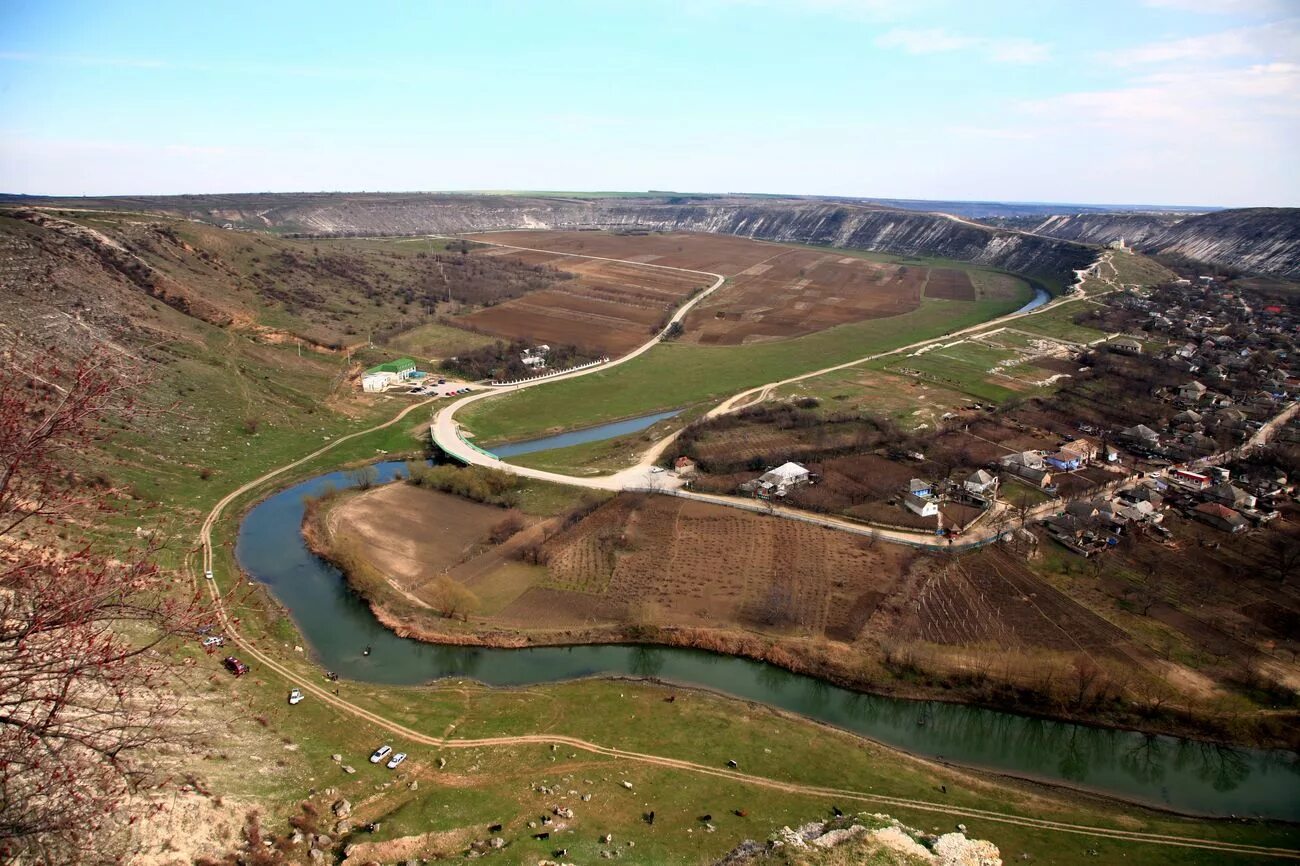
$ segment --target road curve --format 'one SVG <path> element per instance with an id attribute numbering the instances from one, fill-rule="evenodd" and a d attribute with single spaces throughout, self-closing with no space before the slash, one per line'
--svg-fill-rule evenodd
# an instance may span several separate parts
<path id="1" fill-rule="evenodd" d="M 468 465 L 482 466 L 526 478 L 596 490 L 666 492 L 685 498 L 774 515 L 915 546 L 957 549 L 978 546 L 996 537 L 998 529 L 979 528 L 959 544 L 927 532 L 911 532 L 885 529 L 734 497 L 702 494 L 682 489 L 683 480 L 670 473 L 654 472 L 653 466 L 678 434 L 670 434 L 643 453 L 636 465 L 609 475 L 589 477 L 574 476 L 511 464 L 465 441 L 454 415 L 467 405 L 507 392 L 587 375 L 625 363 L 647 352 L 660 342 L 663 331 L 631 352 L 604 365 L 471 394 L 444 407 L 436 415 L 430 429 L 432 443 L 452 457 Z M 747 405 L 751 398 L 763 399 L 776 388 L 887 357 L 906 353 L 994 327 L 1076 300 L 1072 298 L 1057 298 L 1031 311 L 1012 313 L 936 337 L 752 388 L 726 399 L 705 415 L 711 419 Z M 724 275 L 604 257 L 575 254 L 476 240 L 476 242 L 513 249 L 659 268 L 714 277 L 714 284 L 679 308 L 665 328 L 682 319 L 698 303 L 722 285 Z"/>
<path id="2" fill-rule="evenodd" d="M 911 798 L 904 798 L 853 790 L 795 783 L 689 761 L 611 747 L 560 734 L 531 734 L 487 738 L 459 739 L 425 734 L 336 695 L 317 683 L 309 682 L 244 636 L 230 617 L 216 582 L 204 579 L 187 560 L 186 569 L 194 583 L 204 585 L 222 630 L 243 654 L 325 704 L 345 714 L 414 743 L 437 748 L 465 749 L 530 744 L 559 745 L 593 754 L 728 780 L 740 784 L 800 795 L 834 797 L 845 801 L 917 810 L 1023 827 L 1028 829 L 1168 847 L 1205 850 L 1300 861 L 1300 853 L 1288 849 L 1075 824 Z M 387 422 L 339 438 L 304 457 L 270 471 L 227 494 L 210 511 L 201 526 L 199 537 L 201 571 L 213 570 L 211 535 L 213 527 L 229 504 L 244 493 L 352 439 L 391 426 L 431 400 L 406 407 Z"/>
<path id="3" fill-rule="evenodd" d="M 667 443 L 660 443 L 650 459 L 643 457 L 638 465 L 611 475 L 585 478 L 527 468 L 510 464 L 468 443 L 463 437 L 454 416 L 462 408 L 472 403 L 502 394 L 601 372 L 628 362 L 642 355 L 658 344 L 665 333 L 725 282 L 726 276 L 717 273 L 596 256 L 567 253 L 476 240 L 475 242 L 521 251 L 538 252 L 661 269 L 713 278 L 713 283 L 709 287 L 693 296 L 677 309 L 666 325 L 649 340 L 625 355 L 601 365 L 526 381 L 513 385 L 496 387 L 466 396 L 438 411 L 431 427 L 432 442 L 449 455 L 467 464 L 483 466 L 536 480 L 609 491 L 653 486 L 676 487 L 681 481 L 671 477 L 658 478 L 659 473 L 650 473 L 651 464 Z"/>

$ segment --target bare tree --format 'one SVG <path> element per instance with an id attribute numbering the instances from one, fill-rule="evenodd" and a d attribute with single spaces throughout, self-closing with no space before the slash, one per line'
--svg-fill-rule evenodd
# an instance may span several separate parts
<path id="1" fill-rule="evenodd" d="M 377 467 L 372 464 L 366 464 L 348 471 L 347 476 L 351 485 L 361 490 L 369 490 L 378 483 L 379 475 Z"/>
<path id="2" fill-rule="evenodd" d="M 91 547 L 60 544 L 58 537 L 77 520 L 91 521 L 108 506 L 80 493 L 71 465 L 105 435 L 105 419 L 133 415 L 128 383 L 102 359 L 89 359 L 66 371 L 50 366 L 23 375 L 11 367 L 0 373 L 0 861 L 25 860 L 44 863 L 93 862 L 112 859 L 97 835 L 133 792 L 154 780 L 147 758 L 150 747 L 173 735 L 177 703 L 166 685 L 167 667 L 155 649 L 172 635 L 193 627 L 198 606 L 190 587 L 178 591 L 152 561 L 153 545 L 109 556 Z"/>

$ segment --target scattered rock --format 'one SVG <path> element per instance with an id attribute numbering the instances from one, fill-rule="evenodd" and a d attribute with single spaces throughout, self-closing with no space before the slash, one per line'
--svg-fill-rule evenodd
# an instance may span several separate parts
<path id="1" fill-rule="evenodd" d="M 613 838 L 612 834 L 607 834 L 602 836 L 600 840 L 602 844 L 609 844 L 613 842 Z"/>
<path id="2" fill-rule="evenodd" d="M 412 780 L 408 786 L 408 790 L 414 791 L 418 789 L 418 780 Z"/>
<path id="3" fill-rule="evenodd" d="M 309 860 L 314 863 L 324 863 L 326 859 L 326 855 L 325 852 L 317 848 L 313 848 L 309 850 L 308 855 Z"/>
<path id="4" fill-rule="evenodd" d="M 572 819 L 574 816 L 573 810 L 566 807 L 557 807 L 553 809 L 554 814 L 558 817 L 566 819 Z"/>
<path id="5" fill-rule="evenodd" d="M 488 842 L 490 848 L 499 849 L 504 847 L 506 843 L 502 837 L 494 836 Z"/>
<path id="6" fill-rule="evenodd" d="M 625 788 L 630 790 L 633 788 L 633 784 L 629 781 L 624 780 L 621 784 Z"/>
<path id="7" fill-rule="evenodd" d="M 342 755 L 337 753 L 331 755 L 331 760 L 337 763 L 340 763 L 342 759 Z"/>
<path id="8" fill-rule="evenodd" d="M 1003 866 L 998 847 L 985 840 L 972 840 L 959 833 L 949 833 L 941 836 L 935 844 L 933 851 L 937 866 Z"/>
<path id="9" fill-rule="evenodd" d="M 328 848 L 332 843 L 332 839 L 330 836 L 323 834 L 319 834 L 314 837 L 314 846 L 322 848 Z"/>
<path id="10" fill-rule="evenodd" d="M 861 825 L 855 825 L 850 827 L 832 830 L 811 841 L 812 845 L 822 848 L 834 847 L 844 842 L 867 833 L 867 828 Z"/>
<path id="11" fill-rule="evenodd" d="M 295 830 L 290 837 L 290 844 L 297 845 L 305 841 L 305 835 L 299 830 Z"/>
<path id="12" fill-rule="evenodd" d="M 335 833 L 340 836 L 345 835 L 351 831 L 352 827 L 352 821 L 344 820 L 338 822 L 335 827 Z"/>
<path id="13" fill-rule="evenodd" d="M 345 798 L 337 801 L 333 804 L 332 809 L 336 817 L 342 819 L 350 816 L 352 809 L 352 804 Z"/>
<path id="14" fill-rule="evenodd" d="M 443 757 L 439 757 L 437 760 L 437 765 L 438 769 L 446 768 L 447 760 Z"/>
<path id="15" fill-rule="evenodd" d="M 349 765 L 343 765 L 342 768 L 343 772 L 350 774 L 355 774 L 356 772 L 355 768 Z"/>
<path id="16" fill-rule="evenodd" d="M 592 795 L 588 793 L 581 795 L 580 799 L 584 802 L 588 802 L 592 799 Z"/>

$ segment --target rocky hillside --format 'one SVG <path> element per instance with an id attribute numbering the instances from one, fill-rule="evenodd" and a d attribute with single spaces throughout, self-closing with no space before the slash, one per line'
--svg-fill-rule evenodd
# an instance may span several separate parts
<path id="1" fill-rule="evenodd" d="M 1187 217 L 1158 214 L 1094 214 L 1060 215 L 1039 219 L 1006 221 L 1008 226 L 1023 228 L 1037 234 L 1086 243 L 1103 244 L 1123 238 L 1142 253 L 1178 255 L 1219 266 L 1239 269 L 1246 272 L 1300 279 L 1300 209 L 1256 208 L 1227 210 Z"/>
<path id="2" fill-rule="evenodd" d="M 958 825 L 960 831 L 937 835 L 913 829 L 885 814 L 862 814 L 835 818 L 826 822 L 816 821 L 797 828 L 784 827 L 765 842 L 746 841 L 718 862 L 714 866 L 837 866 L 841 864 L 880 864 L 884 866 L 1001 866 L 1003 861 L 999 849 L 988 841 L 967 838 L 964 825 Z"/>
<path id="3" fill-rule="evenodd" d="M 794 198 L 672 196 L 590 198 L 430 194 L 274 194 L 101 200 L 86 200 L 85 205 L 141 208 L 233 227 L 294 234 L 325 235 L 405 235 L 515 229 L 604 229 L 715 232 L 775 241 L 816 244 L 970 261 L 1024 274 L 1057 288 L 1072 283 L 1075 271 L 1091 264 L 1097 252 L 1089 246 L 970 223 L 944 215 L 861 204 Z"/>

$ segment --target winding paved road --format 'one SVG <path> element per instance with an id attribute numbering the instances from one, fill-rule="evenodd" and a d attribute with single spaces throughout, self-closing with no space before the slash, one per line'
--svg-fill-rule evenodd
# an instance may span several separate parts
<path id="1" fill-rule="evenodd" d="M 1300 853 L 1289 849 L 1075 824 L 912 798 L 905 798 L 848 789 L 794 783 L 669 757 L 611 747 L 576 738 L 551 733 L 459 739 L 423 733 L 332 693 L 329 689 L 305 679 L 245 636 L 231 619 L 216 581 L 203 580 L 202 574 L 187 563 L 191 580 L 205 587 L 222 630 L 239 648 L 242 655 L 341 713 L 416 744 L 437 748 L 463 749 L 529 744 L 560 745 L 585 752 L 695 774 L 725 779 L 740 784 L 799 795 L 832 797 L 848 802 L 907 809 L 987 821 L 1041 831 L 1160 846 L 1203 850 L 1300 861 Z M 211 571 L 214 566 L 211 537 L 213 527 L 230 503 L 241 495 L 347 441 L 390 426 L 430 401 L 410 405 L 385 423 L 337 439 L 306 456 L 271 471 L 229 493 L 214 506 L 202 524 L 199 535 L 201 571 Z"/>
<path id="2" fill-rule="evenodd" d="M 609 475 L 589 477 L 574 476 L 510 464 L 466 441 L 454 416 L 465 406 L 505 393 L 596 373 L 627 362 L 647 352 L 660 342 L 663 331 L 631 352 L 604 365 L 502 387 L 496 387 L 466 396 L 439 410 L 430 428 L 432 442 L 447 454 L 468 465 L 482 466 L 527 478 L 597 490 L 662 492 L 693 500 L 764 513 L 913 546 L 952 549 L 976 547 L 994 539 L 1001 530 L 990 526 L 975 528 L 958 543 L 930 533 L 886 529 L 743 498 L 700 493 L 682 489 L 683 480 L 671 473 L 653 471 L 653 467 L 678 435 L 674 433 L 656 443 L 642 455 L 636 465 Z M 737 410 L 781 387 L 883 358 L 907 353 L 1001 325 L 1078 299 L 1061 297 L 1031 311 L 1015 312 L 943 335 L 752 388 L 728 398 L 705 415 L 711 418 Z M 540 252 L 672 270 L 714 278 L 714 284 L 679 308 L 666 328 L 682 320 L 692 308 L 724 283 L 725 275 L 673 267 L 495 243 L 476 238 L 476 242 L 527 252 Z"/>
<path id="3" fill-rule="evenodd" d="M 598 755 L 729 780 L 741 784 L 801 795 L 834 797 L 842 801 L 923 811 L 1017 826 L 1035 830 L 1153 845 L 1298 860 L 1300 852 L 1272 847 L 1075 824 L 911 798 L 789 782 L 658 755 L 625 750 L 559 734 L 548 733 L 471 739 L 456 739 L 423 733 L 332 693 L 321 685 L 303 680 L 300 674 L 254 644 L 232 621 L 216 581 L 204 580 L 202 573 L 214 570 L 211 531 L 226 509 L 236 498 L 348 441 L 393 425 L 433 400 L 408 405 L 387 422 L 339 438 L 301 458 L 262 475 L 226 495 L 211 510 L 200 527 L 199 539 L 200 568 L 187 564 L 192 581 L 205 587 L 224 633 L 240 647 L 241 653 L 336 710 L 413 743 L 438 748 L 464 749 L 527 744 L 558 745 Z M 583 479 L 508 465 L 469 446 L 460 436 L 453 417 L 455 409 L 501 392 L 497 389 L 465 397 L 440 412 L 432 428 L 439 445 L 470 463 L 504 469 L 519 475 L 602 489 L 653 489 L 664 475 L 649 475 L 647 464 L 604 478 Z M 772 511 L 786 517 L 880 537 L 909 536 L 781 508 L 773 509 L 763 503 L 677 490 L 672 494 L 756 511 Z M 677 311 L 671 322 L 679 321 L 693 306 L 724 283 L 723 275 L 709 274 L 716 282 Z M 745 392 L 750 394 L 870 360 L 866 358 Z M 626 356 L 596 370 L 623 363 L 642 354 L 658 342 L 658 336 Z M 950 339 L 955 334 L 872 356 L 879 357 Z M 527 383 L 528 387 L 588 373 L 580 371 Z M 983 329 L 1024 314 L 1012 314 L 977 327 Z M 655 457 L 671 441 L 671 437 L 652 448 Z M 890 539 L 913 544 L 911 537 Z"/>

